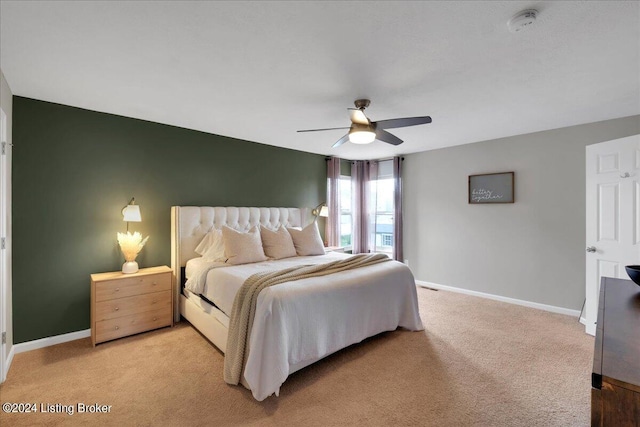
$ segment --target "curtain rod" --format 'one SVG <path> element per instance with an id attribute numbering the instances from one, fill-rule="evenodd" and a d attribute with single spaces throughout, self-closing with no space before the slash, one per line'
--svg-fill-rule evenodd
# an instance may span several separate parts
<path id="1" fill-rule="evenodd" d="M 369 160 L 363 160 L 368 162 L 373 161 L 381 161 L 392 160 L 395 158 L 393 157 L 389 158 L 388 158 Z M 356 161 L 357 160 L 342 159 L 341 157 L 340 160 L 344 160 L 350 163 L 352 163 Z M 325 157 L 325 160 L 329 160 L 333 158 L 332 156 L 329 156 Z M 398 156 L 403 162 L 405 159 L 405 157 L 403 156 Z"/>

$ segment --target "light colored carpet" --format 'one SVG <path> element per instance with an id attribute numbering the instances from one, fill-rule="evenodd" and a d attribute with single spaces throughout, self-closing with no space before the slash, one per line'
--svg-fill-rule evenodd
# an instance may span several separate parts
<path id="1" fill-rule="evenodd" d="M 74 405 L 78 403 L 112 405 L 111 412 L 106 414 L 51 413 L 11 414 L 0 413 L 0 425 L 173 425 L 177 426 L 202 425 L 309 425 L 532 426 L 588 426 L 590 417 L 590 377 L 594 339 L 585 334 L 583 326 L 574 318 L 459 294 L 418 288 L 421 316 L 426 328 L 424 332 L 395 331 L 382 334 L 346 349 L 292 375 L 282 387 L 280 397 L 256 402 L 247 389 L 226 385 L 222 378 L 224 356 L 186 322 L 164 329 L 103 344 L 95 348 L 85 339 L 16 355 L 5 383 L 0 386 L 1 402 L 27 402 Z"/>

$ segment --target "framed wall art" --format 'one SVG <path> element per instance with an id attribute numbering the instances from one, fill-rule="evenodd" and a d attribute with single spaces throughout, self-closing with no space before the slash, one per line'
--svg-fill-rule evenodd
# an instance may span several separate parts
<path id="1" fill-rule="evenodd" d="M 514 172 L 504 172 L 502 173 L 495 173 L 475 175 L 470 175 L 468 179 L 468 204 L 513 203 L 514 203 Z"/>

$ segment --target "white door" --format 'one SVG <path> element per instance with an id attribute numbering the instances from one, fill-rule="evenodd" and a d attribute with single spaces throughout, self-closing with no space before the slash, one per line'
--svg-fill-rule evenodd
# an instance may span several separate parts
<path id="1" fill-rule="evenodd" d="M 586 148 L 586 298 L 585 310 L 586 332 L 595 336 L 595 325 L 597 318 L 598 301 L 601 276 L 628 279 L 625 269 L 625 265 L 640 264 L 640 135 L 633 136 L 588 146 Z"/>

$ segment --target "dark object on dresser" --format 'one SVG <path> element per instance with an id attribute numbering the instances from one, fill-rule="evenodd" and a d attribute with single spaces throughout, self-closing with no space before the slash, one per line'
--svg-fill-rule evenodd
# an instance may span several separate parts
<path id="1" fill-rule="evenodd" d="M 625 267 L 627 273 L 633 282 L 640 286 L 640 265 L 630 265 Z"/>
<path id="2" fill-rule="evenodd" d="M 591 414 L 592 426 L 631 426 L 640 427 L 640 289 L 630 281 L 626 280 L 603 277 L 601 281 L 593 366 Z"/>

